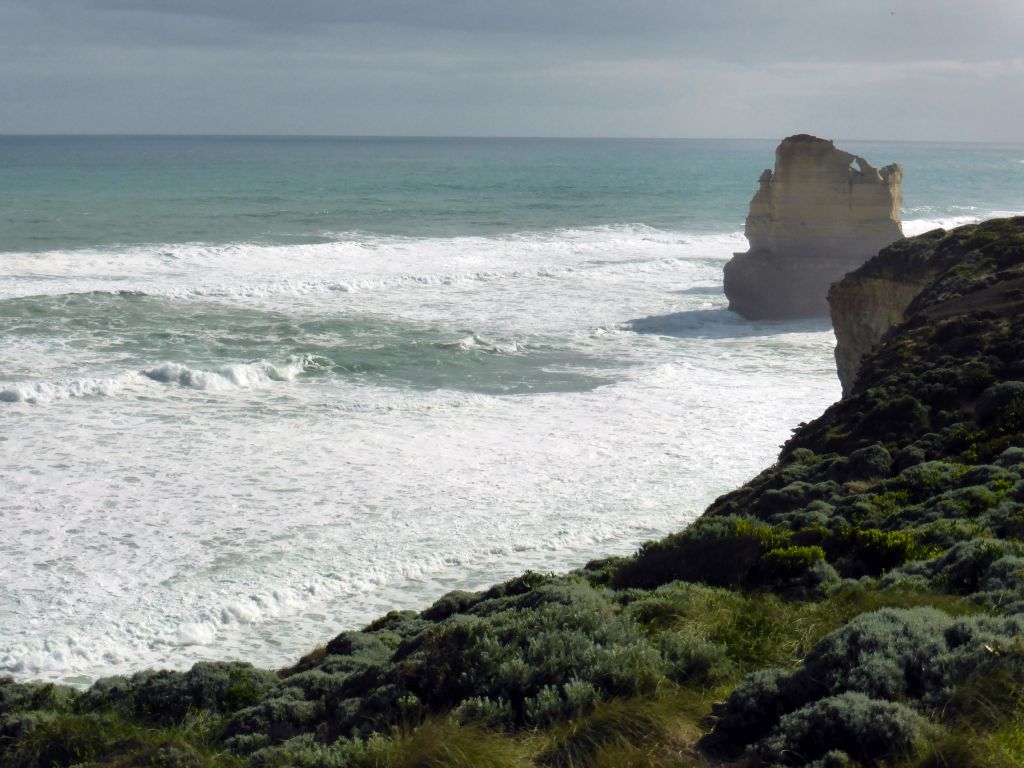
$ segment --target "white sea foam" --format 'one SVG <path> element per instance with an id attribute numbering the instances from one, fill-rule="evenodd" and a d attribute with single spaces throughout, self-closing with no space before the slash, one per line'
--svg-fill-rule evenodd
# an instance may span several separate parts
<path id="1" fill-rule="evenodd" d="M 495 343 L 487 340 L 475 334 L 471 334 L 456 341 L 438 343 L 437 346 L 444 349 L 452 349 L 462 351 L 481 351 L 486 353 L 504 355 L 514 355 L 521 354 L 526 351 L 523 345 L 515 341 L 508 343 Z"/>
<path id="2" fill-rule="evenodd" d="M 209 392 L 219 392 L 268 386 L 276 382 L 291 382 L 303 373 L 324 370 L 328 362 L 314 355 L 295 356 L 285 363 L 277 364 L 265 361 L 227 365 L 213 371 L 194 368 L 177 363 L 164 363 L 138 371 L 127 372 L 107 377 L 90 377 L 49 381 L 0 381 L 0 402 L 41 405 L 74 398 L 113 397 L 120 395 L 144 395 L 150 398 L 158 394 L 145 383 L 172 384 L 191 389 Z"/>
<path id="3" fill-rule="evenodd" d="M 0 382 L 0 402 L 41 404 L 82 397 L 108 397 L 116 395 L 138 384 L 138 376 L 130 373 L 107 378 L 89 377 L 56 381 Z"/>
<path id="4" fill-rule="evenodd" d="M 116 263 L 91 264 L 87 254 L 24 257 L 17 276 L 0 277 L 0 295 L 49 295 L 67 321 L 57 331 L 35 326 L 31 340 L 0 337 L 0 360 L 12 359 L 39 378 L 86 394 L 47 408 L 0 402 L 5 460 L 0 467 L 5 535 L 0 558 L 22 566 L 0 570 L 0 673 L 75 682 L 150 666 L 186 667 L 198 659 L 241 658 L 280 667 L 338 632 L 393 608 L 421 607 L 449 589 L 480 587 L 530 568 L 546 570 L 574 567 L 597 555 L 630 552 L 638 542 L 682 527 L 714 497 L 769 463 L 794 424 L 813 417 L 837 396 L 829 330 L 812 323 L 748 324 L 724 311 L 721 264 L 746 244 L 739 233 L 700 237 L 633 226 L 485 238 L 420 239 L 339 236 L 338 242 L 313 246 L 152 248 L 116 254 Z M 77 306 L 58 297 L 87 290 L 143 292 L 152 298 L 118 295 Z M 320 353 L 343 357 L 354 335 L 361 351 L 342 375 Z M 473 388 L 489 376 L 517 383 L 516 395 Z M 89 378 L 123 383 L 120 392 L 74 384 Z M 296 354 L 252 350 L 257 331 L 269 346 Z M 363 376 L 360 362 L 383 360 L 374 376 Z"/>
<path id="5" fill-rule="evenodd" d="M 229 389 L 257 387 L 280 381 L 292 381 L 299 375 L 317 364 L 305 358 L 300 358 L 283 365 L 277 365 L 264 361 L 226 366 L 217 371 L 206 371 L 175 363 L 166 363 L 141 371 L 142 375 L 157 382 L 179 385 L 193 389 L 208 391 L 221 391 Z"/>
<path id="6" fill-rule="evenodd" d="M 668 233 L 634 225 L 488 237 L 416 238 L 338 233 L 335 241 L 308 245 L 233 244 L 220 246 L 199 244 L 5 254 L 0 263 L 0 297 L 131 290 L 182 298 L 193 296 L 250 298 L 442 286 L 478 282 L 559 277 L 577 270 L 618 273 L 673 270 L 678 259 L 700 258 L 725 259 L 746 242 L 741 234 L 691 236 L 683 233 Z M 441 268 L 424 273 L 425 264 Z"/>
<path id="7" fill-rule="evenodd" d="M 939 228 L 947 230 L 969 224 L 974 224 L 987 219 L 1008 217 L 1024 215 L 1022 211 L 1004 211 L 998 210 L 989 212 L 954 216 L 947 216 L 936 218 L 915 218 L 904 220 L 902 224 L 904 233 L 906 237 L 915 236 Z"/>

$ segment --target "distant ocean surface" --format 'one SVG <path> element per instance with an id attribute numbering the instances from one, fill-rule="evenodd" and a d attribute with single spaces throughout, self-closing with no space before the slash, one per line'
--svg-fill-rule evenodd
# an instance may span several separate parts
<path id="1" fill-rule="evenodd" d="M 760 172 L 773 164 L 774 141 L 712 141 L 81 137 L 0 137 L 0 673 L 77 683 L 150 666 L 186 667 L 200 659 L 242 658 L 265 666 L 282 666 L 338 633 L 392 609 L 424 607 L 447 590 L 480 588 L 523 570 L 566 570 L 686 526 L 711 500 L 771 463 L 791 430 L 838 398 L 831 331 L 825 322 L 749 323 L 726 311 L 721 268 L 734 251 L 746 250 L 742 224 Z M 840 142 L 876 166 L 899 161 L 905 168 L 903 219 L 908 234 L 1024 210 L 1024 146 Z"/>

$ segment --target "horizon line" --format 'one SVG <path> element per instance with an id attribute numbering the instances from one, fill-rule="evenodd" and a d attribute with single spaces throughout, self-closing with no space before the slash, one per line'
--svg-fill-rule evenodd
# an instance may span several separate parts
<path id="1" fill-rule="evenodd" d="M 252 139 L 367 139 L 390 140 L 482 140 L 559 141 L 727 141 L 731 142 L 754 141 L 781 141 L 784 137 L 649 136 L 580 136 L 558 135 L 543 136 L 519 135 L 365 134 L 295 133 L 221 133 L 190 132 L 174 133 L 126 132 L 62 132 L 18 133 L 0 131 L 0 139 L 15 138 L 189 138 Z M 839 142 L 870 142 L 902 144 L 974 144 L 1015 146 L 1024 145 L 1023 141 L 948 139 L 900 139 L 844 137 L 838 138 L 820 137 Z"/>

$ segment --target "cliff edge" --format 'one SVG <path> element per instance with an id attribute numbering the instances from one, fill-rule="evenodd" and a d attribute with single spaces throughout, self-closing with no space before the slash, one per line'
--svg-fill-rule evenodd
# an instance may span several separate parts
<path id="1" fill-rule="evenodd" d="M 827 299 L 829 285 L 876 254 L 879 250 L 902 237 L 900 219 L 902 169 L 896 164 L 877 169 L 865 160 L 835 147 L 832 141 L 803 134 L 785 138 L 776 150 L 775 171 L 765 170 L 760 179 L 760 187 L 752 199 L 744 230 L 751 247 L 746 253 L 737 253 L 725 266 L 724 285 L 730 308 L 749 319 L 783 319 L 829 315 Z"/>
<path id="2" fill-rule="evenodd" d="M 950 232 L 938 229 L 908 240 L 898 241 L 832 286 L 827 296 L 837 341 L 835 356 L 844 397 L 853 391 L 862 359 L 875 348 L 888 330 L 924 308 L 914 300 L 950 270 L 957 270 L 947 279 L 959 278 L 957 301 L 950 303 L 939 302 L 928 309 L 927 314 L 932 317 L 960 309 L 997 310 L 1013 300 L 1014 282 L 1006 280 L 1006 275 L 987 275 L 983 267 L 1019 236 L 1023 219 L 1019 217 L 991 221 L 960 227 Z"/>

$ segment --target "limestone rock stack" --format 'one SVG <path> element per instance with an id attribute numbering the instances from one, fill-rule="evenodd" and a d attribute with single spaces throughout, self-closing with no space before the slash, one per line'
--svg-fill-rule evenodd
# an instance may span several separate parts
<path id="1" fill-rule="evenodd" d="M 744 231 L 750 243 L 749 252 L 736 254 L 725 267 L 725 290 L 731 309 L 749 319 L 780 319 L 829 316 L 827 296 L 830 285 L 903 236 L 900 223 L 902 169 L 896 164 L 877 169 L 861 158 L 836 148 L 831 141 L 803 134 L 785 138 L 776 150 L 775 171 L 765 170 L 760 179 L 760 187 L 752 200 Z"/>

